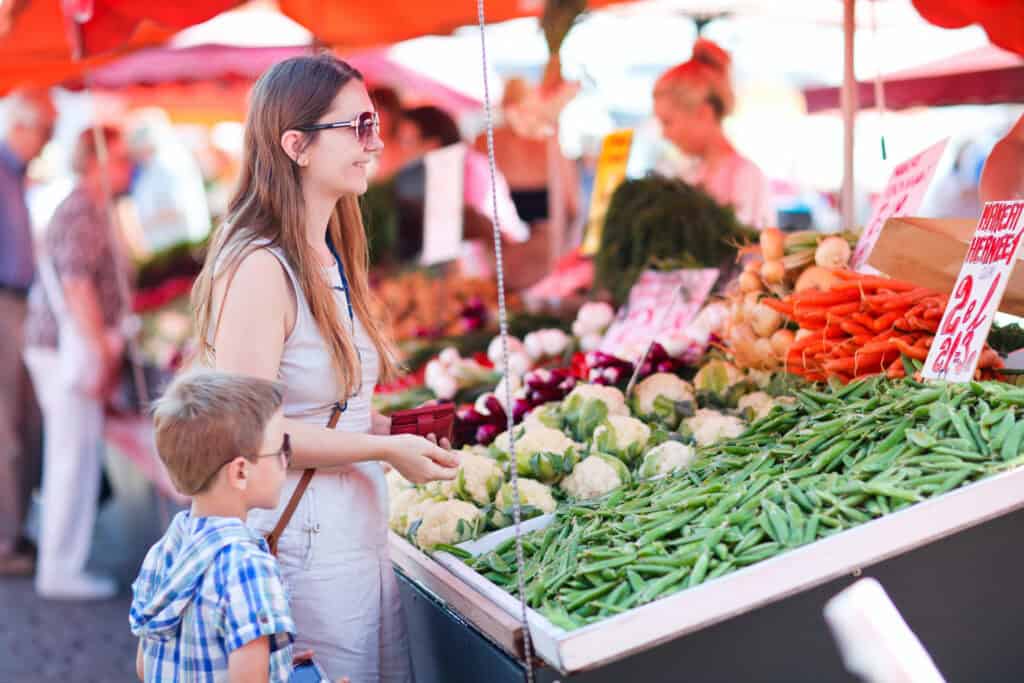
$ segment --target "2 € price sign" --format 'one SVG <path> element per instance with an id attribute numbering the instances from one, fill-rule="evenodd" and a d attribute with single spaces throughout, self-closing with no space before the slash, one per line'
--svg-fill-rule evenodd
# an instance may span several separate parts
<path id="1" fill-rule="evenodd" d="M 923 371 L 924 378 L 963 382 L 972 380 L 982 350 L 1016 262 L 1024 229 L 1024 201 L 989 202 L 985 208 L 969 247 L 950 300 L 930 349 Z"/>

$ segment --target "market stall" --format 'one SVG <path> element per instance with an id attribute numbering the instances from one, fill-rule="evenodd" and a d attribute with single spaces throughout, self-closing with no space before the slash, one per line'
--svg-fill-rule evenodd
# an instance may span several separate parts
<path id="1" fill-rule="evenodd" d="M 623 182 L 611 197 L 592 261 L 575 254 L 566 267 L 592 266 L 567 292 L 589 299 L 576 311 L 541 317 L 526 315 L 502 284 L 453 276 L 442 268 L 401 273 L 377 285 L 384 306 L 393 314 L 410 369 L 408 378 L 379 392 L 378 407 L 386 413 L 430 401 L 453 405 L 453 440 L 463 453 L 455 481 L 415 487 L 391 472 L 390 548 L 399 576 L 418 675 L 422 680 L 464 681 L 565 680 L 849 680 L 820 616 L 825 602 L 859 575 L 872 575 L 884 583 L 945 674 L 955 680 L 1006 680 L 1022 667 L 1011 635 L 1018 610 L 1010 597 L 1020 553 L 1011 536 L 1024 515 L 1024 393 L 1003 366 L 1005 352 L 1024 346 L 1011 332 L 989 337 L 990 319 L 1018 257 L 1022 212 L 993 219 L 978 232 L 1009 232 L 1010 242 L 971 243 L 973 231 L 945 237 L 962 241 L 961 261 L 1005 259 L 1006 279 L 996 279 L 984 301 L 948 280 L 917 280 L 913 271 L 866 274 L 859 260 L 864 236 L 764 231 L 756 236 L 701 191 L 676 181 L 646 179 Z M 183 293 L 192 274 L 171 268 L 138 307 L 157 309 Z M 898 250 L 920 249 L 886 229 L 866 249 L 876 267 Z M 152 321 L 158 333 L 181 333 L 180 317 Z M 971 320 L 968 338 L 946 339 L 965 316 Z M 133 430 L 119 435 L 137 451 L 145 439 Z M 494 224 L 498 274 L 502 279 L 500 226 Z M 185 271 L 199 262 L 190 246 L 180 261 Z M 944 343 L 973 352 L 954 361 Z"/>

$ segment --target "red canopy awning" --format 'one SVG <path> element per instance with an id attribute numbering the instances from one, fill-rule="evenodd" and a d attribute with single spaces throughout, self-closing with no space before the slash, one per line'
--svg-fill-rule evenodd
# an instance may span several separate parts
<path id="1" fill-rule="evenodd" d="M 265 70 L 278 61 L 311 52 L 307 47 L 243 47 L 224 45 L 200 45 L 186 48 L 148 48 L 117 59 L 96 69 L 91 76 L 91 85 L 101 91 L 117 91 L 137 105 L 151 99 L 153 104 L 165 105 L 169 102 L 183 103 L 192 94 L 210 104 L 219 112 L 231 111 L 239 119 L 245 110 L 245 97 L 252 82 Z M 401 90 L 405 100 L 430 102 L 456 115 L 481 109 L 481 103 L 389 58 L 385 49 L 370 49 L 341 55 L 373 85 L 390 85 Z"/>
<path id="2" fill-rule="evenodd" d="M 1024 57 L 992 46 L 986 46 L 969 52 L 918 67 L 884 76 L 884 96 L 886 109 L 897 110 L 920 106 L 942 106 L 966 104 L 1024 103 Z M 806 89 L 804 93 L 809 113 L 840 108 L 840 87 L 818 87 Z M 858 86 L 858 103 L 862 109 L 876 106 L 874 82 L 860 82 Z"/>
<path id="3" fill-rule="evenodd" d="M 1024 55 L 1024 0 L 912 0 L 912 4 L 923 17 L 931 23 L 944 28 L 961 28 L 974 24 L 980 25 L 985 31 L 993 44 L 1009 51 Z"/>
<path id="4" fill-rule="evenodd" d="M 241 4 L 241 0 L 200 0 L 185 3 L 126 0 L 21 0 L 0 3 L 0 94 L 18 86 L 54 84 L 84 73 L 85 69 L 107 61 L 114 55 L 164 43 L 172 34 Z M 385 45 L 420 36 L 449 33 L 459 27 L 477 22 L 475 2 L 422 2 L 418 0 L 395 0 L 375 3 L 350 0 L 278 0 L 279 10 L 310 30 L 321 45 L 350 50 Z M 541 14 L 544 0 L 487 0 L 487 22 L 493 22 Z M 62 3 L 82 10 L 81 16 L 89 18 L 74 29 L 62 12 Z M 625 0 L 589 0 L 591 10 Z M 75 46 L 90 58 L 82 63 L 75 63 Z"/>

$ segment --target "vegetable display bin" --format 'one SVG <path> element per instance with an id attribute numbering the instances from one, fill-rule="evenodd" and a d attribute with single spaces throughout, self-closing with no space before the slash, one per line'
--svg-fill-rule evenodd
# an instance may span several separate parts
<path id="1" fill-rule="evenodd" d="M 600 622 L 574 631 L 561 630 L 532 609 L 528 613 L 535 651 L 544 664 L 538 672 L 538 681 L 570 680 L 591 683 L 628 680 L 665 681 L 855 681 L 844 669 L 821 613 L 826 601 L 862 575 L 877 577 L 949 681 L 1018 681 L 1024 671 L 1024 654 L 1015 641 L 1022 593 L 1017 587 L 1024 556 L 1019 537 L 1024 524 L 1024 468 L 986 479 Z M 398 537 L 392 536 L 392 554 L 403 576 L 403 592 L 430 595 L 434 600 L 406 601 L 407 617 L 413 625 L 447 611 L 465 633 L 458 658 L 442 648 L 426 648 L 415 628 L 410 626 L 420 680 L 473 681 L 522 680 L 521 664 L 511 678 L 501 676 L 501 665 L 522 659 L 522 633 L 518 622 L 519 602 L 449 554 L 429 558 Z M 476 653 L 496 666 L 494 674 L 482 678 L 467 670 L 462 678 L 459 658 L 471 661 Z M 476 552 L 492 547 L 506 537 L 508 530 L 481 539 L 470 546 Z"/>

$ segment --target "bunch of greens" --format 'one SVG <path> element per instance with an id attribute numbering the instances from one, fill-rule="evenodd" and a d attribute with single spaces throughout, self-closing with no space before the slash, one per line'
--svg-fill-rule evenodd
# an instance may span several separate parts
<path id="1" fill-rule="evenodd" d="M 624 303 L 632 286 L 644 270 L 654 267 L 661 269 L 684 268 L 728 268 L 736 261 L 737 245 L 752 241 L 752 232 L 737 220 L 732 209 L 719 204 L 703 191 L 676 179 L 651 176 L 646 178 L 626 181 L 613 194 L 605 220 L 600 249 L 595 258 L 595 289 L 609 291 L 617 303 Z"/>

